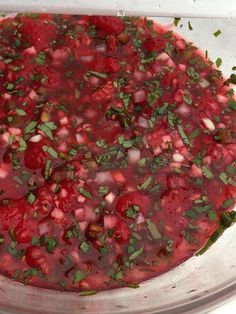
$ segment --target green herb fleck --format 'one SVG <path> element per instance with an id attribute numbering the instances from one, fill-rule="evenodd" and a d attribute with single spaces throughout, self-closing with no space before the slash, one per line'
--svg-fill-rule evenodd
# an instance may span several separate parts
<path id="1" fill-rule="evenodd" d="M 202 169 L 203 174 L 206 178 L 211 179 L 215 178 L 214 177 L 213 173 L 211 172 L 207 166 L 203 166 Z"/>
<path id="2" fill-rule="evenodd" d="M 181 137 L 183 141 L 186 145 L 190 145 L 190 142 L 187 136 L 184 131 L 182 126 L 179 124 L 178 126 L 178 130 Z"/>
<path id="3" fill-rule="evenodd" d="M 130 255 L 129 259 L 132 260 L 134 260 L 138 257 L 143 254 L 144 250 L 144 247 L 141 248 Z"/>
<path id="4" fill-rule="evenodd" d="M 150 185 L 151 184 L 153 180 L 152 176 L 149 176 L 142 184 L 137 187 L 141 190 L 147 190 Z"/>
<path id="5" fill-rule="evenodd" d="M 28 201 L 31 205 L 32 204 L 34 203 L 36 198 L 34 194 L 33 193 L 29 193 L 28 197 Z"/>
<path id="6" fill-rule="evenodd" d="M 154 239 L 157 240 L 155 239 L 160 239 L 161 237 L 161 235 L 157 228 L 156 224 L 150 219 L 148 219 L 150 218 L 146 219 L 146 221 L 149 231 Z"/>
<path id="7" fill-rule="evenodd" d="M 18 115 L 21 116 L 26 116 L 27 114 L 23 109 L 17 108 L 15 110 Z"/>
<path id="8" fill-rule="evenodd" d="M 92 196 L 90 192 L 84 188 L 83 187 L 79 187 L 78 190 L 85 198 L 92 199 Z"/>
<path id="9" fill-rule="evenodd" d="M 225 201 L 222 206 L 225 210 L 226 209 L 233 205 L 234 203 L 234 199 L 233 198 L 229 198 L 226 200 Z"/>
<path id="10" fill-rule="evenodd" d="M 87 291 L 83 291 L 79 293 L 79 296 L 88 296 L 97 294 L 97 291 L 95 290 L 85 290 Z"/>
<path id="11" fill-rule="evenodd" d="M 218 57 L 215 62 L 215 63 L 218 69 L 220 67 L 222 63 L 222 59 Z"/>
<path id="12" fill-rule="evenodd" d="M 219 29 L 212 34 L 216 37 L 217 37 L 223 32 Z"/>
<path id="13" fill-rule="evenodd" d="M 85 74 L 89 75 L 93 75 L 99 78 L 104 78 L 102 79 L 107 78 L 107 74 L 99 72 L 93 71 L 89 71 Z"/>
<path id="14" fill-rule="evenodd" d="M 27 133 L 33 133 L 35 130 L 35 128 L 37 124 L 37 122 L 33 121 L 32 121 L 25 127 L 24 132 Z"/>
<path id="15" fill-rule="evenodd" d="M 82 252 L 86 254 L 89 250 L 90 249 L 90 245 L 86 242 L 85 241 L 81 243 L 80 248 Z"/>
<path id="16" fill-rule="evenodd" d="M 58 157 L 58 153 L 51 147 L 46 145 L 45 144 L 42 148 L 44 152 L 47 152 L 51 157 L 56 158 Z"/>
<path id="17" fill-rule="evenodd" d="M 43 52 L 39 52 L 35 59 L 35 60 L 37 64 L 42 66 L 45 65 L 46 57 L 45 53 Z"/>
<path id="18" fill-rule="evenodd" d="M 79 282 L 84 279 L 86 278 L 86 274 L 84 272 L 80 271 L 76 271 L 76 273 L 75 273 L 73 282 L 75 283 Z"/>
<path id="19" fill-rule="evenodd" d="M 192 25 L 191 24 L 189 20 L 188 23 L 188 27 L 191 32 L 193 29 Z"/>
<path id="20" fill-rule="evenodd" d="M 236 101 L 235 101 L 232 99 L 228 101 L 229 107 L 234 111 L 236 111 Z"/>
<path id="21" fill-rule="evenodd" d="M 177 17 L 175 17 L 174 20 L 174 22 L 173 22 L 176 27 L 177 27 L 179 23 L 181 20 L 181 18 Z"/>

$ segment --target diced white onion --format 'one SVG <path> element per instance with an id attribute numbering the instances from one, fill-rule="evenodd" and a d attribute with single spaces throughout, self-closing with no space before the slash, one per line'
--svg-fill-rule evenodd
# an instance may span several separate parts
<path id="1" fill-rule="evenodd" d="M 136 219 L 136 223 L 139 224 L 146 222 L 145 221 L 145 220 L 144 216 L 140 213 L 137 217 Z"/>
<path id="2" fill-rule="evenodd" d="M 112 204 L 115 198 L 115 194 L 111 192 L 109 193 L 105 196 L 105 201 L 110 204 Z"/>
<path id="3" fill-rule="evenodd" d="M 0 168 L 0 179 L 5 179 L 8 175 L 8 171 L 2 168 Z"/>
<path id="4" fill-rule="evenodd" d="M 81 62 L 88 63 L 94 60 L 95 57 L 91 55 L 89 56 L 81 56 L 80 59 Z"/>
<path id="5" fill-rule="evenodd" d="M 3 96 L 3 98 L 8 100 L 12 98 L 12 95 L 7 93 L 4 93 Z"/>
<path id="6" fill-rule="evenodd" d="M 109 171 L 105 171 L 103 172 L 99 172 L 96 174 L 95 181 L 99 184 L 103 184 L 108 182 L 112 182 L 113 180 L 113 178 L 110 172 Z"/>
<path id="7" fill-rule="evenodd" d="M 2 138 L 5 143 L 9 144 L 9 140 L 10 136 L 9 132 L 5 132 L 7 133 L 2 134 Z"/>
<path id="8" fill-rule="evenodd" d="M 40 236 L 47 234 L 50 231 L 51 227 L 50 220 L 46 219 L 44 219 L 39 223 L 38 228 L 38 232 Z"/>
<path id="9" fill-rule="evenodd" d="M 163 52 L 159 54 L 156 58 L 156 60 L 160 60 L 164 61 L 168 59 L 169 57 L 169 55 L 167 53 Z"/>
<path id="10" fill-rule="evenodd" d="M 180 154 L 178 153 L 174 153 L 173 156 L 173 160 L 176 162 L 183 162 L 184 161 L 184 157 Z"/>
<path id="11" fill-rule="evenodd" d="M 76 135 L 76 139 L 78 144 L 83 144 L 84 142 L 84 138 L 81 134 L 77 133 Z"/>
<path id="12" fill-rule="evenodd" d="M 107 229 L 111 229 L 115 227 L 117 225 L 118 219 L 116 216 L 112 215 L 104 215 L 104 228 Z"/>
<path id="13" fill-rule="evenodd" d="M 199 81 L 199 85 L 203 88 L 204 88 L 208 87 L 210 83 L 209 84 L 209 80 L 208 82 L 205 78 L 201 78 L 200 83 Z"/>
<path id="14" fill-rule="evenodd" d="M 83 195 L 79 195 L 77 198 L 77 202 L 80 203 L 84 203 L 86 199 Z"/>
<path id="15" fill-rule="evenodd" d="M 12 135 L 16 136 L 21 135 L 21 131 L 22 133 L 21 129 L 12 127 L 8 128 L 9 133 Z"/>
<path id="16" fill-rule="evenodd" d="M 128 159 L 131 164 L 136 163 L 140 158 L 140 150 L 138 149 L 129 149 L 128 152 Z"/>
<path id="17" fill-rule="evenodd" d="M 218 94 L 217 96 L 217 100 L 221 103 L 225 103 L 229 100 L 228 99 L 226 96 Z"/>
<path id="18" fill-rule="evenodd" d="M 213 122 L 208 118 L 202 118 L 202 120 L 206 128 L 207 128 L 211 131 L 214 131 L 215 130 L 215 126 Z"/>
<path id="19" fill-rule="evenodd" d="M 61 189 L 60 193 L 60 197 L 65 198 L 67 197 L 68 193 L 66 189 Z"/>
<path id="20" fill-rule="evenodd" d="M 38 135 L 35 135 L 29 139 L 29 141 L 35 143 L 39 142 L 42 138 L 42 135 L 40 134 L 36 134 Z"/>
<path id="21" fill-rule="evenodd" d="M 80 221 L 84 221 L 85 217 L 85 215 L 84 208 L 77 208 L 79 209 L 75 209 L 74 214 L 77 220 Z"/>
<path id="22" fill-rule="evenodd" d="M 148 120 L 144 118 L 141 116 L 140 116 L 138 120 L 138 125 L 143 128 L 148 128 L 149 127 Z"/>
<path id="23" fill-rule="evenodd" d="M 34 90 L 31 90 L 29 94 L 27 95 L 33 100 L 38 98 L 38 96 Z"/>
<path id="24" fill-rule="evenodd" d="M 146 97 L 146 95 L 144 90 L 139 90 L 135 92 L 134 92 L 133 96 L 134 100 L 134 103 L 140 103 L 144 101 L 145 101 Z"/>
<path id="25" fill-rule="evenodd" d="M 106 44 L 100 44 L 95 47 L 96 51 L 100 52 L 104 52 L 102 53 L 106 52 Z"/>
<path id="26" fill-rule="evenodd" d="M 51 217 L 52 217 L 59 220 L 63 219 L 64 215 L 64 213 L 58 208 L 54 208 L 51 212 Z"/>
<path id="27" fill-rule="evenodd" d="M 24 54 L 25 53 L 32 55 L 36 54 L 36 51 L 34 46 L 32 46 L 24 50 Z"/>
<path id="28" fill-rule="evenodd" d="M 60 124 L 63 125 L 67 125 L 69 122 L 68 118 L 65 116 L 60 119 Z"/>
<path id="29" fill-rule="evenodd" d="M 186 117 L 190 115 L 191 113 L 190 107 L 189 106 L 185 104 L 181 104 L 176 110 L 176 112 L 182 116 Z"/>

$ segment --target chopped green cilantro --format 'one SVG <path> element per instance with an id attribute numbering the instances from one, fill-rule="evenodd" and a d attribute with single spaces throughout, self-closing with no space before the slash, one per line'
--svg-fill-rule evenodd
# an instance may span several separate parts
<path id="1" fill-rule="evenodd" d="M 93 71 L 89 71 L 85 74 L 89 75 L 93 75 L 99 78 L 104 78 L 102 79 L 107 78 L 107 74 L 99 72 Z"/>
<path id="2" fill-rule="evenodd" d="M 222 206 L 225 210 L 226 209 L 233 205 L 234 203 L 234 199 L 233 198 L 228 198 L 223 204 Z"/>
<path id="3" fill-rule="evenodd" d="M 191 24 L 189 20 L 188 23 L 188 27 L 191 32 L 193 29 L 192 25 Z"/>
<path id="4" fill-rule="evenodd" d="M 182 126 L 179 124 L 178 126 L 178 130 L 181 137 L 183 141 L 186 145 L 190 145 L 190 142 L 187 136 L 184 131 Z"/>
<path id="5" fill-rule="evenodd" d="M 84 188 L 83 187 L 79 187 L 78 190 L 85 198 L 92 199 L 92 196 L 90 192 Z"/>
<path id="6" fill-rule="evenodd" d="M 230 76 L 230 77 L 228 81 L 233 84 L 236 84 L 236 74 L 234 73 L 233 72 Z"/>
<path id="7" fill-rule="evenodd" d="M 232 99 L 228 101 L 229 107 L 234 111 L 236 111 L 236 101 Z"/>
<path id="8" fill-rule="evenodd" d="M 86 254 L 89 250 L 90 249 L 90 245 L 86 242 L 85 241 L 81 243 L 80 248 L 82 252 Z"/>
<path id="9" fill-rule="evenodd" d="M 210 179 L 214 178 L 214 176 L 212 172 L 211 172 L 207 166 L 203 166 L 202 169 L 203 174 L 206 178 Z"/>
<path id="10" fill-rule="evenodd" d="M 55 249 L 57 245 L 57 240 L 45 236 L 44 239 L 44 244 L 46 248 L 47 252 L 52 253 L 53 253 L 53 252 Z"/>
<path id="11" fill-rule="evenodd" d="M 15 110 L 18 115 L 21 116 L 26 116 L 27 114 L 23 109 L 17 108 Z"/>
<path id="12" fill-rule="evenodd" d="M 51 157 L 56 158 L 58 157 L 58 153 L 51 147 L 46 145 L 45 144 L 42 148 L 44 152 L 47 152 Z"/>
<path id="13" fill-rule="evenodd" d="M 75 273 L 73 282 L 75 283 L 79 282 L 84 279 L 86 278 L 86 274 L 84 272 L 80 271 L 76 271 L 76 273 Z"/>
<path id="14" fill-rule="evenodd" d="M 215 63 L 218 69 L 220 67 L 222 63 L 222 59 L 218 57 L 215 62 Z"/>
<path id="15" fill-rule="evenodd" d="M 79 296 L 88 296 L 97 294 L 97 291 L 95 290 L 85 290 L 87 291 L 83 291 L 79 293 Z"/>
<path id="16" fill-rule="evenodd" d="M 45 65 L 46 57 L 45 53 L 41 51 L 41 52 L 38 53 L 35 59 L 35 60 L 37 64 L 42 66 Z"/>
<path id="17" fill-rule="evenodd" d="M 217 219 L 217 215 L 215 210 L 211 209 L 208 211 L 208 218 L 212 221 L 216 221 Z"/>
<path id="18" fill-rule="evenodd" d="M 219 29 L 212 34 L 216 37 L 217 37 L 223 32 Z"/>
<path id="19" fill-rule="evenodd" d="M 32 204 L 34 203 L 36 198 L 34 194 L 33 193 L 29 193 L 28 197 L 28 201 L 31 205 Z"/>
<path id="20" fill-rule="evenodd" d="M 33 121 L 32 121 L 25 127 L 24 132 L 27 133 L 33 133 L 35 130 L 35 128 L 37 124 L 37 122 Z"/>
<path id="21" fill-rule="evenodd" d="M 141 248 L 130 255 L 129 259 L 132 260 L 134 260 L 138 257 L 143 254 L 144 250 L 144 247 Z"/>
<path id="22" fill-rule="evenodd" d="M 173 22 L 176 27 L 177 27 L 179 23 L 181 20 L 181 18 L 177 17 L 175 17 L 174 20 L 174 22 Z"/>
<path id="23" fill-rule="evenodd" d="M 19 141 L 19 146 L 18 151 L 25 151 L 27 147 L 27 145 L 24 139 L 21 137 Z"/>
<path id="24" fill-rule="evenodd" d="M 51 160 L 47 160 L 46 163 L 44 176 L 46 180 L 49 178 L 51 166 Z"/>
<path id="25" fill-rule="evenodd" d="M 100 186 L 98 190 L 99 193 L 103 194 L 107 194 L 109 190 L 109 187 L 107 186 Z"/>
<path id="26" fill-rule="evenodd" d="M 227 175 L 225 172 L 221 172 L 223 173 L 220 173 L 219 177 L 222 182 L 226 185 L 228 184 L 228 180 Z"/>
<path id="27" fill-rule="evenodd" d="M 157 228 L 156 224 L 150 219 L 148 219 L 150 218 L 146 219 L 146 221 L 149 231 L 154 239 L 157 240 L 155 239 L 160 239 L 161 237 L 161 235 Z"/>
<path id="28" fill-rule="evenodd" d="M 141 190 L 147 190 L 152 182 L 153 182 L 153 180 L 152 176 L 150 176 L 140 185 L 138 185 L 138 188 Z"/>

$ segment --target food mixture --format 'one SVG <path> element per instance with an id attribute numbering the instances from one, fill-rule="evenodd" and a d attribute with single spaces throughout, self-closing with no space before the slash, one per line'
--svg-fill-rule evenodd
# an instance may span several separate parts
<path id="1" fill-rule="evenodd" d="M 146 19 L 87 16 L 22 14 L 3 20 L 0 25 L 0 268 L 1 274 L 24 283 L 48 288 L 80 291 L 84 294 L 92 294 L 99 290 L 125 286 L 137 287 L 138 283 L 169 270 L 195 254 L 207 241 L 219 225 L 221 217 L 231 210 L 236 200 L 236 102 L 231 88 L 211 62 L 194 46 L 165 28 Z"/>

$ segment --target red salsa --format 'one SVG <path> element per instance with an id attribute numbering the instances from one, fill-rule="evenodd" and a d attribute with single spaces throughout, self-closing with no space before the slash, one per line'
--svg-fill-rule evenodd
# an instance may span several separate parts
<path id="1" fill-rule="evenodd" d="M 13 18 L 5 18 L 0 25 L 0 266 L 1 274 L 22 282 L 46 288 L 85 291 L 93 291 L 125 286 L 135 287 L 139 282 L 158 275 L 172 268 L 190 257 L 204 245 L 219 224 L 221 213 L 232 209 L 236 198 L 236 104 L 232 90 L 227 85 L 220 72 L 192 45 L 163 27 L 147 19 L 86 16 L 20 14 Z"/>

